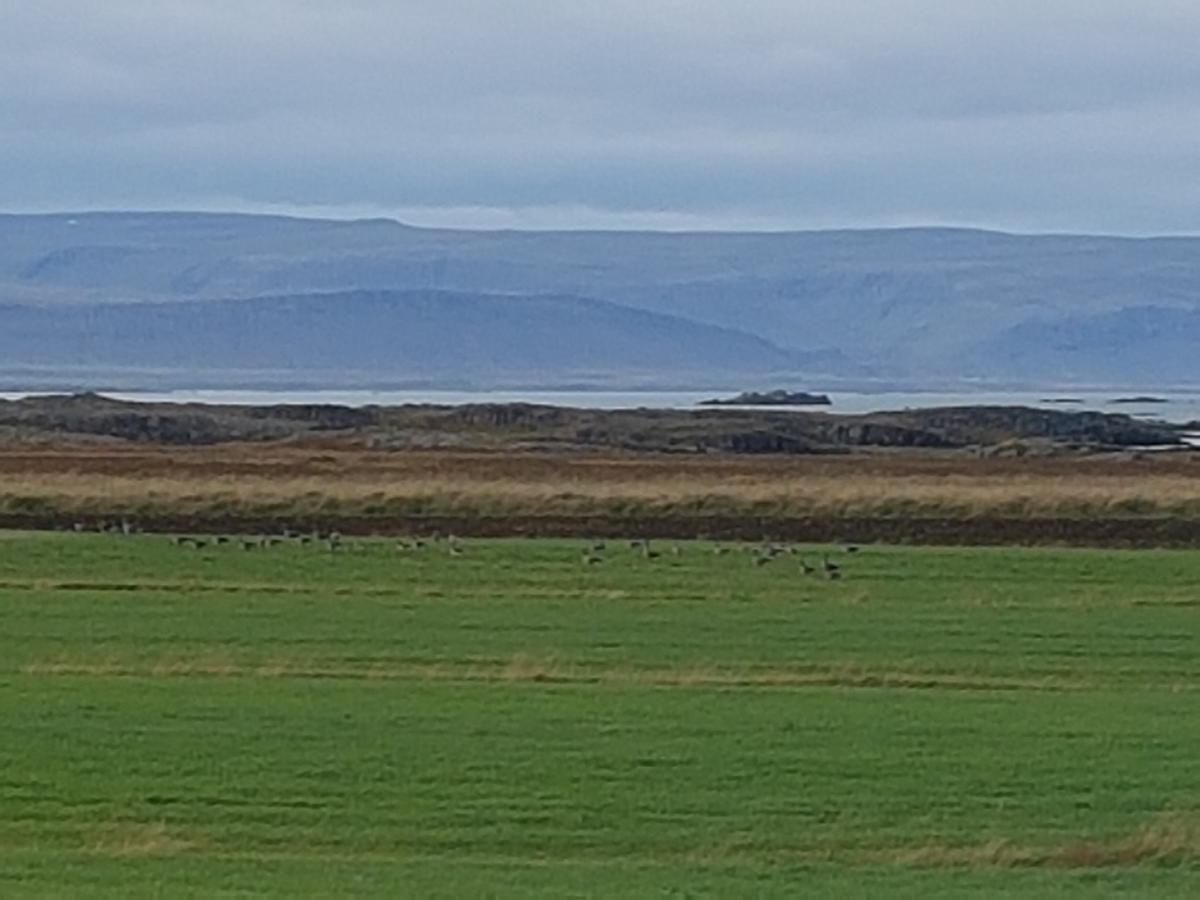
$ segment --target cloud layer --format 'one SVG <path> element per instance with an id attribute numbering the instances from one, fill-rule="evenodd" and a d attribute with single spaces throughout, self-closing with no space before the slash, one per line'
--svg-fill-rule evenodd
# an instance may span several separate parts
<path id="1" fill-rule="evenodd" d="M 189 207 L 392 213 L 437 224 L 578 227 L 803 227 L 930 223 L 1130 233 L 1200 232 L 1200 4 L 1186 0 L 1042 0 L 791 0 L 605 0 L 601 3 L 380 0 L 107 0 L 102 4 L 45 0 L 0 12 L 0 209 Z"/>

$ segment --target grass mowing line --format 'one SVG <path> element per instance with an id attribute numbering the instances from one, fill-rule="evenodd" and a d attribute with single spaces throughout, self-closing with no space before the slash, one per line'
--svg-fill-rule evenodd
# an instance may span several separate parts
<path id="1" fill-rule="evenodd" d="M 198 837 L 183 837 L 177 829 L 169 828 L 165 822 L 153 823 L 109 823 L 99 829 L 95 837 L 82 851 L 86 854 L 113 857 L 169 856 L 187 852 L 192 853 L 207 851 L 211 846 L 208 842 Z"/>
<path id="2" fill-rule="evenodd" d="M 1027 868 L 1082 869 L 1146 867 L 1189 867 L 1200 861 L 1200 823 L 1182 814 L 1165 814 L 1125 835 L 1089 838 L 1039 846 L 1022 844 L 999 838 L 975 845 L 925 845 L 910 847 L 886 847 L 863 850 L 785 847 L 733 839 L 688 850 L 608 857 L 603 855 L 544 857 L 495 853 L 453 854 L 456 863 L 499 864 L 519 862 L 523 865 L 564 867 L 620 865 L 637 868 L 660 866 L 757 867 L 767 863 L 827 863 L 857 866 L 872 865 L 911 868 Z M 97 829 L 96 835 L 77 851 L 63 850 L 61 856 L 108 857 L 167 857 L 189 854 L 224 860 L 286 861 L 304 858 L 347 862 L 440 860 L 451 861 L 447 856 L 425 852 L 407 853 L 390 850 L 345 851 L 316 846 L 293 850 L 282 849 L 232 850 L 214 845 L 201 835 L 187 835 L 163 822 L 149 823 L 108 823 Z"/>
<path id="3" fill-rule="evenodd" d="M 379 597 L 411 596 L 413 591 L 395 588 L 343 587 L 317 585 L 223 583 L 218 581 L 152 582 L 62 581 L 36 580 L 32 581 L 0 581 L 0 590 L 23 591 L 102 592 L 160 592 L 198 594 L 241 594 L 358 596 Z"/>
<path id="4" fill-rule="evenodd" d="M 1070 691 L 1093 690 L 1099 686 L 1084 681 L 1052 677 L 1033 679 L 925 671 L 874 669 L 856 664 L 786 668 L 726 667 L 635 668 L 573 665 L 519 655 L 506 662 L 483 663 L 477 662 L 395 665 L 373 664 L 362 666 L 309 665 L 292 661 L 270 661 L 255 665 L 224 660 L 166 659 L 146 663 L 46 661 L 27 664 L 20 671 L 30 676 L 109 678 L 185 678 L 190 677 L 382 680 L 437 682 L 476 682 L 505 684 L 632 685 L 678 688 L 740 688 L 757 689 L 854 688 L 967 691 Z"/>
<path id="5" fill-rule="evenodd" d="M 1183 866 L 1200 861 L 1200 824 L 1190 819 L 1176 815 L 1162 817 L 1157 821 L 1140 827 L 1128 835 L 1106 839 L 1083 839 L 1055 846 L 1036 847 L 1019 845 L 1005 840 L 996 840 L 975 846 L 941 846 L 931 845 L 870 855 L 868 860 L 881 863 L 931 868 L 942 867 L 1041 867 L 1065 869 L 1091 869 L 1103 867 L 1127 867 L 1144 865 Z"/>
<path id="6" fill-rule="evenodd" d="M 53 581 L 38 580 L 34 581 L 0 581 L 0 590 L 31 591 L 96 592 L 144 592 L 197 593 L 230 593 L 297 594 L 350 592 L 350 589 L 329 589 L 323 590 L 311 587 L 273 584 L 223 584 L 219 582 L 164 582 Z M 376 590 L 375 594 L 396 593 Z M 353 593 L 373 593 L 368 591 L 357 590 Z"/>

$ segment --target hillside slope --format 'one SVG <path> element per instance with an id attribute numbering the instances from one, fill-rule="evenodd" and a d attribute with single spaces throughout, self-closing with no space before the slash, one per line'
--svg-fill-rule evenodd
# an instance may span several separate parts
<path id="1" fill-rule="evenodd" d="M 799 351 L 822 372 L 862 374 L 862 366 L 898 378 L 977 376 L 1024 381 L 1085 379 L 1127 384 L 1150 383 L 1160 377 L 1196 381 L 1188 364 L 1147 369 L 1144 363 L 1174 354 L 1170 316 L 1200 313 L 1200 238 L 1131 239 L 1081 236 L 1024 236 L 948 228 L 778 233 L 481 232 L 413 228 L 386 220 L 343 222 L 260 216 L 179 213 L 78 215 L 0 216 L 0 303 L 45 306 L 144 301 L 193 301 L 350 291 L 414 291 L 586 297 L 756 335 L 788 351 Z M 1137 328 L 1116 344 L 1106 336 L 1104 320 L 1135 308 L 1162 319 L 1163 327 Z M 1072 332 L 1070 365 L 1058 358 L 1064 329 Z M 614 357 L 609 368 L 618 371 L 625 364 Z"/>
<path id="2" fill-rule="evenodd" d="M 108 371 L 133 366 L 146 369 L 184 369 L 194 373 L 226 371 L 289 373 L 300 379 L 322 372 L 355 372 L 367 380 L 450 381 L 533 379 L 688 378 L 718 372 L 732 376 L 785 370 L 797 364 L 797 358 L 759 337 L 594 300 L 557 296 L 504 296 L 433 291 L 354 291 L 221 301 L 199 301 L 0 308 L 0 354 L 4 359 L 47 368 L 65 365 Z"/>

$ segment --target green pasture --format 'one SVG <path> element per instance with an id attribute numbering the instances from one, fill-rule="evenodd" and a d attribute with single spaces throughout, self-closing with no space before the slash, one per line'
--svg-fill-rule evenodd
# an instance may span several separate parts
<path id="1" fill-rule="evenodd" d="M 0 534 L 0 896 L 747 896 L 1195 895 L 1200 889 L 1200 552 L 802 547 L 756 565 L 762 547 L 655 541 L 656 559 L 613 540 L 587 564 L 584 541 L 464 541 L 458 554 L 443 540 L 409 551 L 386 539 L 243 550 L 237 543 L 180 548 L 161 536 Z M 843 577 L 824 576 L 825 553 Z"/>

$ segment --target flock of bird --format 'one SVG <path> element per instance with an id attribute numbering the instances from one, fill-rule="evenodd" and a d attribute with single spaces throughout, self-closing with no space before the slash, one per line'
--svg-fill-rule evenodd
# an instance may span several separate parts
<path id="1" fill-rule="evenodd" d="M 756 567 L 765 566 L 782 557 L 799 555 L 801 551 L 797 546 L 770 542 L 732 546 L 717 543 L 710 549 L 713 554 L 720 556 L 741 552 L 750 554 L 751 563 Z M 842 565 L 831 560 L 828 553 L 823 553 L 819 564 L 810 563 L 806 558 L 799 557 L 799 565 L 804 575 L 822 574 L 833 581 L 842 577 Z M 607 544 L 603 541 L 598 541 L 583 549 L 582 558 L 585 565 L 599 565 L 606 561 Z M 663 551 L 653 548 L 649 539 L 636 539 L 628 541 L 628 547 L 646 559 L 658 559 L 663 555 Z M 682 555 L 683 551 L 679 545 L 671 545 L 667 552 L 675 556 Z M 848 554 L 858 553 L 858 545 L 844 545 L 841 550 Z"/>
<path id="2" fill-rule="evenodd" d="M 352 550 L 362 546 L 359 542 L 346 540 L 338 531 L 299 531 L 284 527 L 279 533 L 248 536 L 215 535 L 211 536 L 175 535 L 169 539 L 174 546 L 197 550 L 219 546 L 229 546 L 247 551 L 266 550 L 287 543 L 323 547 L 332 552 Z M 844 573 L 842 564 L 831 560 L 828 553 L 823 553 L 817 563 L 800 555 L 802 551 L 797 546 L 766 541 L 759 544 L 714 544 L 710 553 L 720 556 L 738 553 L 749 554 L 751 564 L 756 567 L 765 566 L 785 557 L 797 557 L 801 572 L 805 575 L 820 575 L 832 580 L 840 579 Z M 404 553 L 417 553 L 431 549 L 441 550 L 451 557 L 461 557 L 467 552 L 464 540 L 452 534 L 435 533 L 427 537 L 403 537 L 396 541 L 394 550 Z M 650 538 L 640 538 L 627 541 L 627 548 L 634 556 L 653 561 L 667 555 L 678 557 L 685 552 L 679 544 L 672 544 L 664 549 L 652 545 Z M 595 540 L 583 547 L 580 556 L 583 566 L 603 565 L 612 558 L 610 544 L 602 540 Z M 101 532 L 128 536 L 140 531 L 131 521 L 123 518 L 112 522 L 102 522 L 95 528 Z M 861 549 L 856 545 L 848 544 L 841 547 L 843 554 L 855 554 Z M 81 523 L 75 523 L 74 530 L 78 532 L 93 530 Z"/>

